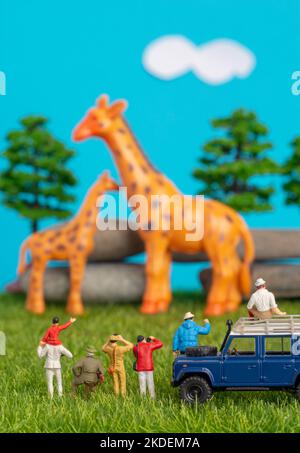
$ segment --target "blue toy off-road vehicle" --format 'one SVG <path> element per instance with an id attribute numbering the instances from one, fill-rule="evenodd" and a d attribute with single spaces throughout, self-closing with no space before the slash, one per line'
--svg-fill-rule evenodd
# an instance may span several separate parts
<path id="1" fill-rule="evenodd" d="M 241 318 L 232 326 L 232 321 L 227 321 L 228 329 L 219 352 L 216 347 L 206 346 L 200 346 L 196 348 L 187 348 L 185 354 L 179 356 L 174 360 L 172 385 L 180 387 L 180 396 L 183 401 L 192 404 L 196 402 L 203 403 L 211 398 L 213 391 L 228 390 L 293 390 L 300 401 L 300 316 L 294 315 L 292 316 L 277 316 L 268 320 L 262 320 L 247 318 Z"/>

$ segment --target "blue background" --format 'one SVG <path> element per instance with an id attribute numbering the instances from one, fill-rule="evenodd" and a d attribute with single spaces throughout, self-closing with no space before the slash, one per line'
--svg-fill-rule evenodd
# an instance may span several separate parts
<path id="1" fill-rule="evenodd" d="M 291 74 L 300 68 L 299 31 L 300 27 L 300 1 L 296 0 L 234 0 L 116 0 L 112 1 L 94 0 L 77 1 L 45 0 L 0 0 L 0 70 L 5 72 L 7 79 L 7 95 L 0 97 L 0 147 L 5 150 L 4 135 L 17 126 L 19 118 L 30 113 L 40 113 L 51 118 L 51 132 L 78 151 L 72 167 L 78 178 L 76 210 L 89 186 L 104 168 L 111 169 L 113 175 L 118 176 L 111 157 L 102 140 L 90 140 L 75 145 L 71 140 L 71 131 L 100 93 L 108 93 L 112 100 L 123 97 L 130 102 L 125 116 L 153 163 L 170 177 L 184 193 L 195 194 L 200 186 L 191 174 L 196 165 L 201 145 L 213 135 L 208 120 L 226 114 L 238 107 L 253 109 L 270 128 L 270 137 L 275 146 L 272 156 L 281 162 L 290 152 L 288 144 L 295 135 L 299 134 L 300 97 L 291 95 Z M 146 73 L 142 65 L 142 51 L 153 40 L 166 34 L 181 34 L 197 44 L 224 37 L 236 40 L 251 49 L 256 54 L 257 66 L 248 79 L 236 79 L 224 85 L 212 86 L 203 83 L 191 73 L 169 82 L 159 80 Z M 0 287 L 14 277 L 19 245 L 29 232 L 29 224 L 16 213 L 0 206 Z M 299 227 L 299 209 L 284 206 L 278 178 L 270 178 L 279 191 L 274 198 L 275 210 L 271 213 L 245 216 L 251 227 Z M 198 287 L 197 277 L 198 265 L 175 265 L 173 272 L 173 288 Z"/>

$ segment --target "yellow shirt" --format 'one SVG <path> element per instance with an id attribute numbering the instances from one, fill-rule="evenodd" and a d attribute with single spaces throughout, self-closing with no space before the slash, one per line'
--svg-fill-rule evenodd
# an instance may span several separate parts
<path id="1" fill-rule="evenodd" d="M 124 357 L 123 357 L 126 352 L 128 352 L 133 349 L 133 344 L 129 344 L 125 346 L 121 346 L 117 345 L 114 347 L 108 343 L 103 346 L 102 351 L 109 355 L 110 361 L 110 367 L 111 367 L 115 370 L 119 370 L 124 369 Z"/>

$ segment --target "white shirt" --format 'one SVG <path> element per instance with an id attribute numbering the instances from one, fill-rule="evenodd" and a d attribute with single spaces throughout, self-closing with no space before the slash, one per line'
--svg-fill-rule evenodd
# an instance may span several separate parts
<path id="1" fill-rule="evenodd" d="M 265 288 L 261 288 L 252 294 L 250 299 L 246 307 L 250 310 L 255 306 L 256 309 L 261 312 L 267 311 L 273 308 L 276 308 L 277 306 L 274 295 L 269 291 Z"/>
<path id="2" fill-rule="evenodd" d="M 63 354 L 69 358 L 72 358 L 73 356 L 71 352 L 66 349 L 63 345 L 59 345 L 55 346 L 46 344 L 44 347 L 40 346 L 38 347 L 37 352 L 39 358 L 42 358 L 46 356 L 46 360 L 44 368 L 51 369 L 60 369 L 61 367 L 60 359 Z"/>

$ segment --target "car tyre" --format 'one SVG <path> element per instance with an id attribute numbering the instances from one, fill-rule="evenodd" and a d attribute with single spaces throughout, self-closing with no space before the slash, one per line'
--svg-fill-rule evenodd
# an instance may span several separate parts
<path id="1" fill-rule="evenodd" d="M 181 384 L 180 387 L 180 397 L 185 403 L 192 404 L 198 403 L 203 404 L 211 398 L 213 393 L 211 385 L 207 381 L 207 380 L 202 377 L 198 376 L 187 377 Z"/>

